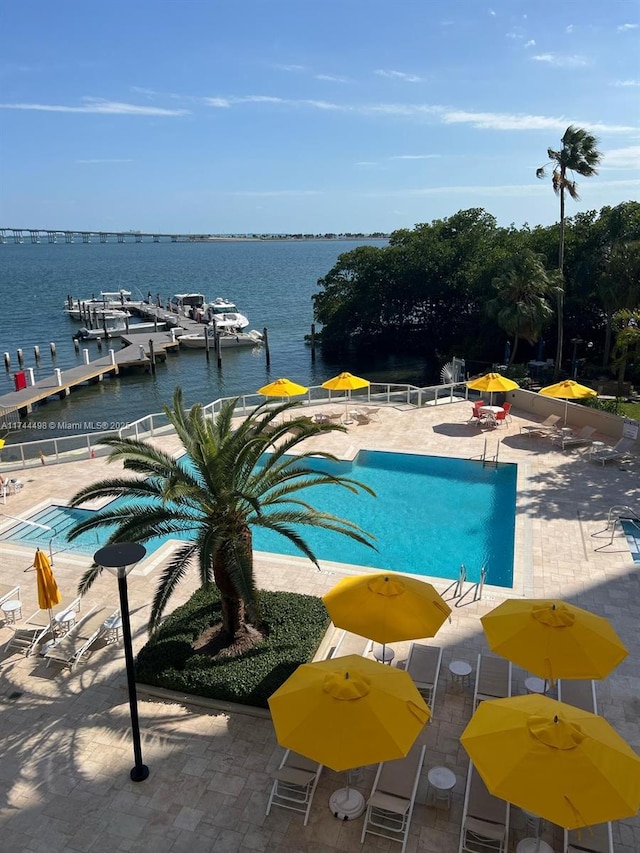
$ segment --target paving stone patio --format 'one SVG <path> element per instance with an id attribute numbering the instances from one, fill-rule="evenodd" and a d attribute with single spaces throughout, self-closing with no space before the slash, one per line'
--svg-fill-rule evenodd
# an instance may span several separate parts
<path id="1" fill-rule="evenodd" d="M 10 650 L 0 654 L 0 852 L 5 853 L 93 853 L 122 851 L 176 853 L 272 851 L 318 853 L 359 850 L 363 818 L 343 824 L 327 808 L 328 795 L 345 784 L 344 774 L 323 771 L 307 828 L 298 814 L 278 809 L 264 817 L 273 772 L 284 753 L 276 741 L 268 714 L 213 709 L 187 701 L 170 701 L 141 694 L 139 706 L 144 758 L 150 769 L 149 779 L 137 785 L 128 780 L 133 761 L 122 644 L 99 643 L 74 673 Z M 470 595 L 453 601 L 453 617 L 430 642 L 444 647 L 444 656 L 433 721 L 424 732 L 427 751 L 407 851 L 457 852 L 468 761 L 458 739 L 472 713 L 472 687 L 461 687 L 447 680 L 448 664 L 454 659 L 476 664 L 477 653 L 486 650 L 479 618 L 509 595 L 560 597 L 610 618 L 631 654 L 597 689 L 600 711 L 635 749 L 640 752 L 640 574 L 623 536 L 596 553 L 610 537 L 592 538 L 605 527 L 607 510 L 616 503 L 640 507 L 640 462 L 594 466 L 581 448 L 563 453 L 546 441 L 520 435 L 519 426 L 531 422 L 515 413 L 510 426 L 487 434 L 468 422 L 470 405 L 455 403 L 411 410 L 382 407 L 379 422 L 351 426 L 347 433 L 322 437 L 322 446 L 348 458 L 362 447 L 468 458 L 481 456 L 486 438 L 489 456 L 500 438 L 499 460 L 519 463 L 514 592 L 487 587 L 478 602 Z M 25 487 L 0 508 L 2 512 L 23 517 L 52 502 L 65 502 L 78 488 L 107 474 L 104 458 L 27 469 L 19 474 Z M 324 563 L 320 572 L 303 560 L 258 553 L 255 565 L 259 586 L 321 595 L 354 568 Z M 128 579 L 135 649 L 144 645 L 149 603 L 163 556 L 160 552 L 139 565 Z M 0 540 L 2 583 L 20 583 L 24 617 L 37 609 L 35 576 L 25 572 L 32 562 L 33 550 Z M 458 777 L 450 810 L 426 804 L 426 771 L 435 764 L 450 767 Z M 55 573 L 62 591 L 72 593 L 90 560 L 68 551 L 55 555 Z M 621 853 L 640 851 L 640 820 L 637 816 L 614 825 L 615 850 Z M 86 598 L 112 611 L 118 605 L 116 580 L 103 574 Z M 526 833 L 523 813 L 513 808 L 510 851 Z M 399 850 L 399 845 L 369 836 L 362 850 Z M 174 606 L 186 601 L 196 585 L 190 576 L 173 598 Z M 376 770 L 371 766 L 353 784 L 366 795 Z M 562 850 L 561 833 L 547 827 L 544 837 L 557 851 Z M 403 666 L 409 644 L 394 644 L 395 665 Z M 525 672 L 515 669 L 515 692 L 524 692 Z M 12 629 L 0 621 L 0 644 L 10 639 Z M 178 450 L 174 438 L 155 439 L 170 450 Z M 435 587 L 444 592 L 451 582 L 434 578 Z M 0 517 L 0 529 L 13 523 Z"/>

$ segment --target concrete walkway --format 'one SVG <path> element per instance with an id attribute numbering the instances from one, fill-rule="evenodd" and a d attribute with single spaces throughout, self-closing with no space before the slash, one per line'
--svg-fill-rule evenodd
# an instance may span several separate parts
<path id="1" fill-rule="evenodd" d="M 268 716 L 213 711 L 193 704 L 140 697 L 144 760 L 152 771 L 145 783 L 133 784 L 128 775 L 133 762 L 122 646 L 100 644 L 73 674 L 10 651 L 0 655 L 2 682 L 0 689 L 0 850 L 7 853 L 93 853 L 121 851 L 175 853 L 271 851 L 321 853 L 360 850 L 361 819 L 346 824 L 333 819 L 326 806 L 330 793 L 344 785 L 345 775 L 324 770 L 306 829 L 299 815 L 279 809 L 264 817 L 273 771 L 282 756 Z M 508 595 L 558 596 L 610 618 L 630 650 L 629 658 L 597 688 L 600 711 L 635 749 L 640 752 L 640 574 L 623 537 L 596 553 L 594 534 L 604 528 L 608 507 L 622 503 L 640 507 L 640 463 L 594 466 L 580 449 L 562 453 L 545 441 L 520 435 L 517 411 L 510 427 L 485 435 L 467 421 L 471 407 L 463 402 L 408 411 L 382 407 L 379 422 L 350 427 L 348 433 L 323 437 L 322 445 L 347 458 L 363 447 L 469 458 L 481 454 L 486 436 L 490 448 L 500 438 L 500 460 L 519 464 L 514 593 L 488 587 L 481 601 L 455 600 L 452 619 L 431 642 L 443 646 L 444 656 L 433 721 L 425 733 L 427 753 L 407 850 L 434 853 L 457 853 L 468 758 L 457 740 L 472 714 L 472 688 L 453 685 L 447 678 L 448 664 L 455 659 L 475 664 L 478 651 L 486 651 L 479 618 Z M 64 502 L 83 485 L 118 471 L 98 458 L 22 472 L 25 486 L 0 511 L 23 517 L 52 502 Z M 256 558 L 258 586 L 321 595 L 352 567 L 324 564 L 320 573 L 303 560 L 260 554 Z M 129 578 L 134 647 L 141 648 L 162 554 L 144 561 Z M 20 583 L 25 617 L 38 608 L 34 574 L 24 572 L 32 563 L 33 551 L 0 541 L 2 583 Z M 426 770 L 433 765 L 448 765 L 458 777 L 449 810 L 426 805 Z M 55 573 L 62 591 L 72 593 L 90 560 L 66 551 L 55 556 Z M 637 816 L 614 825 L 615 851 L 630 853 L 640 850 L 640 820 Z M 104 575 L 86 598 L 113 610 L 118 604 L 115 578 Z M 510 851 L 525 834 L 525 816 L 513 808 Z M 171 607 L 186 601 L 196 585 L 190 576 L 175 594 Z M 394 850 L 400 847 L 369 836 L 363 850 Z M 375 768 L 368 768 L 354 785 L 367 795 Z M 395 664 L 403 666 L 409 644 L 394 644 Z M 561 851 L 561 834 L 550 827 L 543 837 Z M 523 692 L 524 671 L 515 669 L 515 692 Z M 0 643 L 7 642 L 12 630 L 0 626 Z M 175 438 L 160 438 L 162 445 L 175 450 Z M 434 579 L 437 588 L 444 591 L 450 582 Z M 13 523 L 0 517 L 1 529 Z"/>

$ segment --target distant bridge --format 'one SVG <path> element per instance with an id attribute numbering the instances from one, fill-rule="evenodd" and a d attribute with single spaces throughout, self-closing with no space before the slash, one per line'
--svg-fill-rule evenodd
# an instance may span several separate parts
<path id="1" fill-rule="evenodd" d="M 18 244 L 26 242 L 36 243 L 47 242 L 51 244 L 61 241 L 70 244 L 76 241 L 84 243 L 98 242 L 103 243 L 115 240 L 119 243 L 132 242 L 139 243 L 151 241 L 156 243 L 168 240 L 172 242 L 199 242 L 225 238 L 217 235 L 165 233 L 155 232 L 129 231 L 89 230 L 32 228 L 18 228 L 6 227 L 0 229 L 0 243 L 14 242 Z"/>

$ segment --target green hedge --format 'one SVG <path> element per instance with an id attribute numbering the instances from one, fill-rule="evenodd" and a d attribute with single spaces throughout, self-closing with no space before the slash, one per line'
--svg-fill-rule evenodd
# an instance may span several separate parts
<path id="1" fill-rule="evenodd" d="M 220 596 L 217 587 L 209 584 L 197 591 L 188 602 L 172 613 L 139 653 L 136 663 L 136 680 L 142 683 L 215 699 L 266 708 L 268 698 L 293 672 L 299 665 L 312 659 L 326 631 L 330 620 L 321 598 L 287 592 L 259 591 L 260 614 L 267 631 L 266 639 L 243 657 L 217 660 L 193 650 L 192 643 L 205 629 L 218 623 L 221 618 Z"/>

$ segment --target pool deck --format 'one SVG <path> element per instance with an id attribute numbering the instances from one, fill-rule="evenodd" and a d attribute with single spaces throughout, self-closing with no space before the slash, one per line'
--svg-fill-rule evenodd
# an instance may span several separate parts
<path id="1" fill-rule="evenodd" d="M 10 853 L 95 853 L 121 851 L 164 853 L 279 851 L 286 853 L 329 853 L 359 849 L 363 818 L 344 823 L 333 818 L 326 805 L 330 793 L 344 785 L 345 775 L 324 769 L 306 828 L 298 814 L 280 809 L 264 814 L 274 769 L 282 756 L 268 715 L 214 710 L 194 703 L 160 700 L 141 694 L 139 704 L 144 759 L 150 770 L 149 780 L 134 785 L 127 774 L 133 763 L 122 644 L 99 644 L 73 674 L 11 650 L 0 653 L 2 673 L 0 731 L 0 850 Z M 519 426 L 532 422 L 513 413 L 512 425 L 487 433 L 468 423 L 470 404 L 456 403 L 418 409 L 382 407 L 377 421 L 310 441 L 349 459 L 360 447 L 466 458 L 482 456 L 485 437 L 491 457 L 500 438 L 499 461 L 519 463 L 514 592 L 486 586 L 481 601 L 471 594 L 452 600 L 453 617 L 430 642 L 445 650 L 432 723 L 423 734 L 427 748 L 407 852 L 457 853 L 468 759 L 457 739 L 472 715 L 472 687 L 461 688 L 448 680 L 448 663 L 462 659 L 475 666 L 478 652 L 487 651 L 479 618 L 508 596 L 559 597 L 609 618 L 629 649 L 629 657 L 597 687 L 599 710 L 636 751 L 640 751 L 640 564 L 634 564 L 625 539 L 620 534 L 600 552 L 593 549 L 609 542 L 609 534 L 592 538 L 605 527 L 608 508 L 619 503 L 640 508 L 640 461 L 594 465 L 581 447 L 563 453 L 545 440 L 520 435 Z M 81 486 L 117 472 L 117 467 L 99 458 L 20 471 L 24 488 L 8 498 L 0 512 L 23 517 L 52 502 L 65 502 Z M 324 563 L 320 572 L 304 560 L 258 553 L 255 568 L 259 587 L 322 595 L 342 576 L 358 568 Z M 150 602 L 163 552 L 144 561 L 129 577 L 130 610 L 136 650 L 144 644 Z M 35 575 L 24 571 L 32 564 L 33 551 L 0 541 L 2 584 L 20 584 L 24 617 L 37 610 Z M 450 810 L 425 804 L 427 769 L 437 764 L 452 768 L 457 778 Z M 55 573 L 63 593 L 72 595 L 89 559 L 67 552 L 55 556 Z M 640 851 L 640 817 L 614 823 L 614 850 L 623 853 Z M 110 614 L 118 605 L 116 580 L 104 573 L 87 596 L 87 603 L 102 604 Z M 524 814 L 512 807 L 510 850 L 526 835 Z M 173 597 L 171 607 L 185 602 L 196 587 L 195 577 L 188 577 Z M 362 850 L 400 850 L 399 845 L 368 835 Z M 368 795 L 376 768 L 367 768 L 355 786 Z M 558 851 L 562 849 L 561 833 L 548 826 L 543 837 Z M 396 666 L 404 664 L 409 644 L 393 644 Z M 524 692 L 524 672 L 515 668 L 514 692 Z M 0 621 L 0 645 L 10 638 L 12 629 Z M 175 437 L 156 439 L 167 449 L 178 451 Z M 444 593 L 450 582 L 434 579 L 435 587 Z M 0 529 L 12 523 L 0 517 Z"/>

